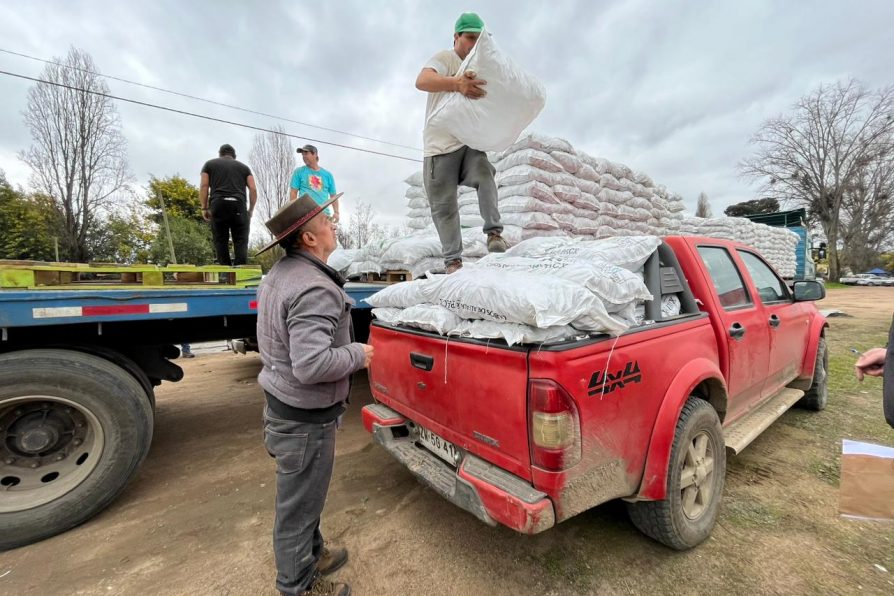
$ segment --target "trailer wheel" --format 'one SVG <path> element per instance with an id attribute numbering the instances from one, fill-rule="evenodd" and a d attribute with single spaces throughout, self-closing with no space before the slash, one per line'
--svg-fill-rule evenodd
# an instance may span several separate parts
<path id="1" fill-rule="evenodd" d="M 820 336 L 818 344 L 814 374 L 811 386 L 805 394 L 797 403 L 798 406 L 809 410 L 820 411 L 826 407 L 828 399 L 828 362 L 829 358 L 826 340 L 824 336 Z"/>
<path id="2" fill-rule="evenodd" d="M 22 546 L 57 534 L 84 522 L 103 509 L 121 492 L 148 452 L 153 430 L 153 413 L 149 398 L 140 383 L 125 370 L 98 356 L 71 350 L 43 349 L 0 354 L 0 528 L 0 550 Z"/>
<path id="3" fill-rule="evenodd" d="M 665 500 L 627 503 L 628 511 L 634 525 L 644 534 L 676 550 L 689 549 L 699 544 L 709 536 L 715 524 L 723 489 L 726 466 L 725 448 L 720 422 L 716 412 L 708 402 L 691 396 L 683 407 L 676 426 L 668 472 L 667 493 Z"/>

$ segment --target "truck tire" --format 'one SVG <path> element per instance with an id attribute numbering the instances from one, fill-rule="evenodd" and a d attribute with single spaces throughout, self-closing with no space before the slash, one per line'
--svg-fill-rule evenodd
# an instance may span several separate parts
<path id="1" fill-rule="evenodd" d="M 797 403 L 798 407 L 816 411 L 821 411 L 826 407 L 828 399 L 828 350 L 826 340 L 824 336 L 820 336 L 818 344 L 817 351 L 814 374 L 811 386 L 804 395 Z"/>
<path id="2" fill-rule="evenodd" d="M 72 350 L 37 349 L 0 354 L 0 528 L 0 550 L 18 547 L 58 534 L 86 521 L 106 507 L 124 488 L 148 452 L 153 430 L 153 411 L 145 390 L 130 373 L 101 357 Z"/>
<path id="3" fill-rule="evenodd" d="M 726 455 L 721 425 L 716 412 L 709 403 L 696 397 L 690 397 L 683 408 L 676 426 L 669 464 L 666 499 L 659 501 L 641 501 L 627 504 L 629 514 L 634 525 L 644 534 L 673 549 L 684 550 L 694 547 L 708 538 L 716 522 L 723 489 L 726 467 Z"/>

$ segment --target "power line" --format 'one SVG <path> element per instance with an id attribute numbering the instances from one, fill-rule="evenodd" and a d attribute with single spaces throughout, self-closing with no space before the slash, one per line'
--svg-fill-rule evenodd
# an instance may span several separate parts
<path id="1" fill-rule="evenodd" d="M 312 124 L 245 108 L 192 95 L 134 81 L 111 75 L 102 74 L 94 71 L 58 62 L 44 59 L 15 51 L 0 48 L 0 52 L 28 59 L 69 69 L 88 73 L 108 79 L 169 94 L 249 113 L 304 126 L 354 137 L 361 139 L 416 151 L 423 151 L 420 148 L 396 143 Z"/>
<path id="2" fill-rule="evenodd" d="M 81 92 L 116 100 L 175 113 L 263 132 L 271 133 L 320 144 L 352 150 L 414 162 L 421 163 L 423 160 L 347 145 L 286 133 L 265 128 L 186 111 L 109 94 L 97 91 L 85 89 L 56 82 L 11 72 L 0 70 L 0 74 Z"/>

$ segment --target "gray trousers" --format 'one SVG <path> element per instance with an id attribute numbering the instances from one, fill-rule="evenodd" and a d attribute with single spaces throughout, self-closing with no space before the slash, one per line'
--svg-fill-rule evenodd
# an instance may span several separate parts
<path id="1" fill-rule="evenodd" d="M 501 233 L 503 228 L 500 222 L 497 189 L 494 177 L 495 170 L 484 152 L 464 146 L 452 152 L 424 158 L 423 179 L 425 189 L 430 205 L 433 220 L 441 241 L 443 257 L 446 263 L 461 258 L 463 245 L 462 240 L 457 192 L 459 184 L 477 189 L 480 214 L 484 221 L 483 232 L 488 233 L 494 232 Z"/>
<path id="2" fill-rule="evenodd" d="M 265 448 L 276 460 L 276 495 L 273 543 L 277 570 L 276 587 L 282 594 L 300 594 L 311 587 L 323 547 L 323 538 L 320 531 L 320 520 L 333 470 L 335 453 L 336 422 L 316 424 L 277 419 L 265 406 L 264 415 Z"/>

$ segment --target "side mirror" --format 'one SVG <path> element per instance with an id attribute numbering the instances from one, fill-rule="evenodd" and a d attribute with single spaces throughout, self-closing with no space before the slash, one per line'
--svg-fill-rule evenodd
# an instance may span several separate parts
<path id="1" fill-rule="evenodd" d="M 826 294 L 824 285 L 819 282 L 811 280 L 804 280 L 800 281 L 795 281 L 793 285 L 794 301 L 811 301 L 820 300 L 824 298 Z"/>

